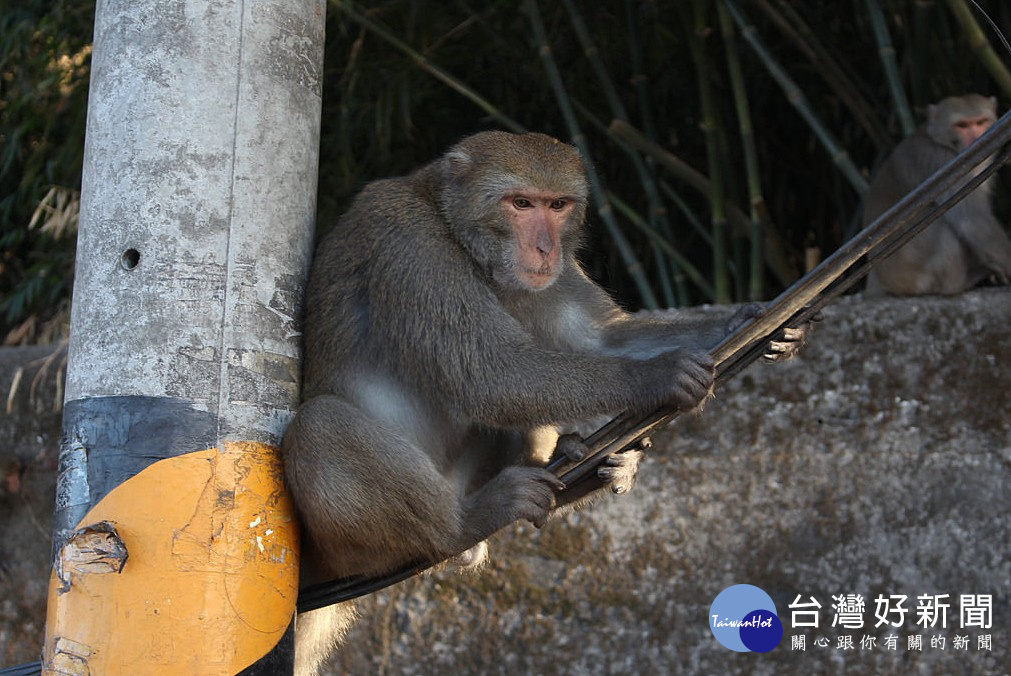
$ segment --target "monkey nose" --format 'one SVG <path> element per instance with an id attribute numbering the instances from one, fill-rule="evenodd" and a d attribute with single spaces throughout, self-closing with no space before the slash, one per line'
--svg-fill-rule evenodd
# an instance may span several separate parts
<path id="1" fill-rule="evenodd" d="M 555 246 L 553 241 L 549 235 L 545 234 L 540 237 L 538 237 L 535 243 L 535 247 L 538 253 L 542 254 L 542 257 L 546 257 L 552 253 Z"/>

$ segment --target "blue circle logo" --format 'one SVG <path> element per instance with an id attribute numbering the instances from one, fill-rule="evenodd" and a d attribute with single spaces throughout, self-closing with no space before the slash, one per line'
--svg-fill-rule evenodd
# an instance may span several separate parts
<path id="1" fill-rule="evenodd" d="M 711 606 L 709 614 L 709 625 L 714 636 L 724 647 L 740 652 L 769 652 L 780 643 L 783 633 L 783 626 L 777 615 L 776 607 L 771 597 L 761 589 L 753 585 L 739 584 L 727 588 L 718 595 Z"/>

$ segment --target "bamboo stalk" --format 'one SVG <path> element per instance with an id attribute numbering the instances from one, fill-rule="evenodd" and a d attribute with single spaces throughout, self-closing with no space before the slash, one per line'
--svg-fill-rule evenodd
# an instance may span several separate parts
<path id="1" fill-rule="evenodd" d="M 718 3 L 717 8 L 720 22 L 734 102 L 737 115 L 749 197 L 751 226 L 750 231 L 750 248 L 748 286 L 748 299 L 759 300 L 764 296 L 763 280 L 764 276 L 762 245 L 762 234 L 766 211 L 765 199 L 762 189 L 750 109 L 738 50 L 735 39 L 735 29 L 726 8 Z"/>
<path id="2" fill-rule="evenodd" d="M 594 72 L 596 79 L 614 117 L 627 121 L 629 116 L 606 67 L 600 57 L 600 53 L 589 32 L 573 0 L 563 0 L 574 31 L 586 57 Z M 660 233 L 669 241 L 671 230 L 654 178 L 640 155 L 634 152 L 626 146 L 648 202 L 649 214 L 649 226 Z M 676 301 L 668 270 L 668 264 L 659 248 L 652 242 L 661 287 L 667 307 L 680 304 Z M 677 262 L 671 257 L 669 264 L 676 279 L 681 278 L 677 269 Z M 683 287 L 678 294 L 682 300 L 688 297 Z"/>
<path id="3" fill-rule="evenodd" d="M 878 45 L 878 52 L 882 65 L 891 98 L 899 119 L 900 124 L 904 137 L 912 134 L 916 127 L 901 80 L 895 57 L 895 50 L 892 43 L 881 7 L 877 0 L 865 0 L 865 3 L 875 39 Z"/>
<path id="4" fill-rule="evenodd" d="M 615 135 L 654 159 L 674 176 L 706 196 L 709 196 L 709 179 L 669 151 L 648 139 L 637 129 L 626 123 L 616 120 L 611 123 L 610 128 Z M 782 241 L 771 224 L 764 231 L 764 247 L 766 263 L 779 282 L 785 286 L 790 284 L 797 276 L 796 271 L 786 255 Z M 727 214 L 730 225 L 739 233 L 747 233 L 750 229 L 750 220 L 739 207 L 731 203 L 728 208 Z"/>
<path id="5" fill-rule="evenodd" d="M 632 69 L 630 80 L 633 86 L 638 105 L 639 124 L 649 139 L 656 139 L 656 134 L 652 111 L 652 100 L 649 79 L 645 68 L 642 45 L 634 0 L 625 0 L 624 4 L 626 29 Z M 672 273 L 674 277 L 678 296 L 678 304 L 683 306 L 689 303 L 688 294 L 683 282 L 684 276 L 672 260 Z M 662 216 L 659 222 L 662 233 L 669 237 L 673 234 L 673 228 L 666 216 L 667 211 L 659 194 L 655 197 L 659 203 L 650 207 Z M 655 168 L 649 158 L 645 158 L 649 178 L 655 190 L 656 183 Z M 631 122 L 627 115 L 617 118 Z"/>
<path id="6" fill-rule="evenodd" d="M 792 42 L 807 58 L 844 105 L 849 109 L 857 123 L 861 126 L 878 149 L 890 148 L 893 144 L 877 114 L 854 80 L 838 62 L 795 8 L 783 0 L 778 1 L 779 11 L 767 0 L 755 0 L 755 4 L 772 22 L 788 40 Z"/>
<path id="7" fill-rule="evenodd" d="M 482 97 L 465 84 L 445 71 L 381 26 L 351 7 L 351 3 L 340 0 L 329 0 L 330 5 L 338 9 L 412 60 L 417 66 L 472 102 L 508 130 L 518 133 L 526 131 L 523 126 L 502 112 L 493 104 Z"/>
<path id="8" fill-rule="evenodd" d="M 624 4 L 632 70 L 631 80 L 637 96 L 641 128 L 649 139 L 656 139 L 656 133 L 651 112 L 651 99 L 645 67 L 639 32 L 635 12 L 635 0 L 625 0 Z"/>
<path id="9" fill-rule="evenodd" d="M 718 137 L 720 124 L 710 77 L 711 68 L 705 38 L 710 32 L 707 23 L 707 0 L 693 0 L 692 24 L 686 22 L 689 45 L 696 69 L 701 109 L 701 127 L 704 136 L 709 174 L 709 194 L 712 236 L 712 255 L 715 302 L 723 304 L 732 302 L 728 269 L 726 228 L 727 210 L 724 175 L 719 149 Z"/>
<path id="10" fill-rule="evenodd" d="M 735 0 L 723 0 L 742 36 L 747 41 L 773 78 L 780 86 L 789 101 L 805 121 L 828 153 L 835 165 L 839 168 L 858 194 L 863 195 L 867 190 L 868 184 L 849 156 L 811 109 L 801 89 L 797 86 L 778 62 L 766 48 L 760 39 L 755 28 L 740 10 Z"/>
<path id="11" fill-rule="evenodd" d="M 693 231 L 697 234 L 710 246 L 712 242 L 711 237 L 711 231 L 702 224 L 697 215 L 690 207 L 684 199 L 670 184 L 665 181 L 661 181 L 660 184 L 661 189 L 668 199 L 672 201 L 679 211 L 688 222 Z"/>
<path id="12" fill-rule="evenodd" d="M 978 58 L 1002 91 L 1005 96 L 1011 96 L 1011 74 L 990 44 L 983 31 L 965 0 L 946 0 L 946 3 L 960 25 L 972 51 Z"/>
<path id="13" fill-rule="evenodd" d="M 671 243 L 650 227 L 648 223 L 626 203 L 614 194 L 609 192 L 609 198 L 617 210 L 624 214 L 626 218 L 649 238 L 658 247 L 664 250 L 666 254 L 676 261 L 681 269 L 710 301 L 715 298 L 715 291 L 713 287 L 691 261 L 674 248 Z"/>

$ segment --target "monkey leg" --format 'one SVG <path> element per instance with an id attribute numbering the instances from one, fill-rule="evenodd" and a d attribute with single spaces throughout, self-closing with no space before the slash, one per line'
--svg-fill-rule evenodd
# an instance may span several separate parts
<path id="1" fill-rule="evenodd" d="M 985 268 L 977 265 L 967 243 L 957 233 L 957 227 L 948 217 L 933 223 L 889 257 L 877 263 L 868 279 L 868 291 L 885 291 L 893 295 L 906 296 L 933 294 L 951 295 L 960 293 L 972 287 L 986 276 Z"/>
<path id="2" fill-rule="evenodd" d="M 609 455 L 598 469 L 597 475 L 604 485 L 610 489 L 612 493 L 621 494 L 628 492 L 634 487 L 640 463 L 645 456 L 644 451 L 637 448 Z M 639 448 L 648 448 L 650 443 L 647 438 L 645 441 L 647 445 Z"/>
<path id="3" fill-rule="evenodd" d="M 339 577 L 381 574 L 413 562 L 442 560 L 466 551 L 513 521 L 524 519 L 542 525 L 555 503 L 554 493 L 564 487 L 557 477 L 541 467 L 507 466 L 467 495 L 469 476 L 443 474 L 433 459 L 442 457 L 442 449 L 430 453 L 347 401 L 335 396 L 320 396 L 303 403 L 289 427 L 283 445 L 287 480 L 309 537 L 305 551 L 313 577 Z M 487 454 L 495 454 L 495 447 L 468 448 L 463 453 L 474 456 L 476 467 Z"/>
<path id="4" fill-rule="evenodd" d="M 336 396 L 320 396 L 302 404 L 283 441 L 286 477 L 308 536 L 306 551 L 317 574 L 326 577 L 382 574 L 413 561 L 444 558 L 458 553 L 474 542 L 464 544 L 459 488 L 442 475 L 428 454 L 355 406 Z"/>

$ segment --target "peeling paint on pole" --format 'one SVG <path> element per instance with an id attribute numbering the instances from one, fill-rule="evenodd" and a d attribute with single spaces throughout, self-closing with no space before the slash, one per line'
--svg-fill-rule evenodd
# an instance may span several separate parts
<path id="1" fill-rule="evenodd" d="M 289 635 L 297 588 L 297 542 L 278 464 L 271 460 L 297 400 L 300 377 L 300 304 L 311 253 L 315 213 L 325 9 L 324 0 L 261 0 L 253 2 L 139 0 L 132 2 L 99 2 L 97 7 L 64 424 L 54 535 L 54 561 L 74 564 L 73 572 L 53 577 L 43 668 L 58 674 L 63 667 L 101 672 L 113 663 L 138 673 L 181 673 L 177 667 L 194 663 L 188 643 L 212 627 L 219 633 L 196 659 L 212 673 L 254 672 L 273 644 L 255 641 L 236 650 L 229 622 L 250 624 L 249 607 L 238 602 L 205 609 L 188 624 L 183 614 L 164 626 L 174 650 L 139 651 L 130 663 L 124 637 L 141 630 L 115 593 L 145 588 L 144 574 L 166 577 L 177 608 L 201 597 L 214 580 L 260 576 L 239 587 L 271 586 L 291 593 L 253 622 L 272 627 L 270 641 Z M 157 556 L 154 544 L 203 518 L 225 520 L 222 508 L 251 482 L 270 506 L 274 527 L 265 540 L 234 539 L 246 562 L 226 548 L 199 566 L 181 564 L 187 557 L 172 556 L 163 562 L 139 559 L 138 551 Z M 210 452 L 215 478 L 183 471 L 178 495 L 213 489 L 217 498 L 165 532 L 168 517 L 145 520 L 129 496 L 173 499 L 159 490 L 164 465 Z M 190 529 L 189 547 L 210 552 L 220 529 Z M 234 523 L 263 520 L 253 501 Z M 273 557 L 266 569 L 248 569 L 249 557 Z M 86 547 L 101 541 L 122 548 L 110 553 Z M 140 634 L 138 645 L 154 637 Z"/>

